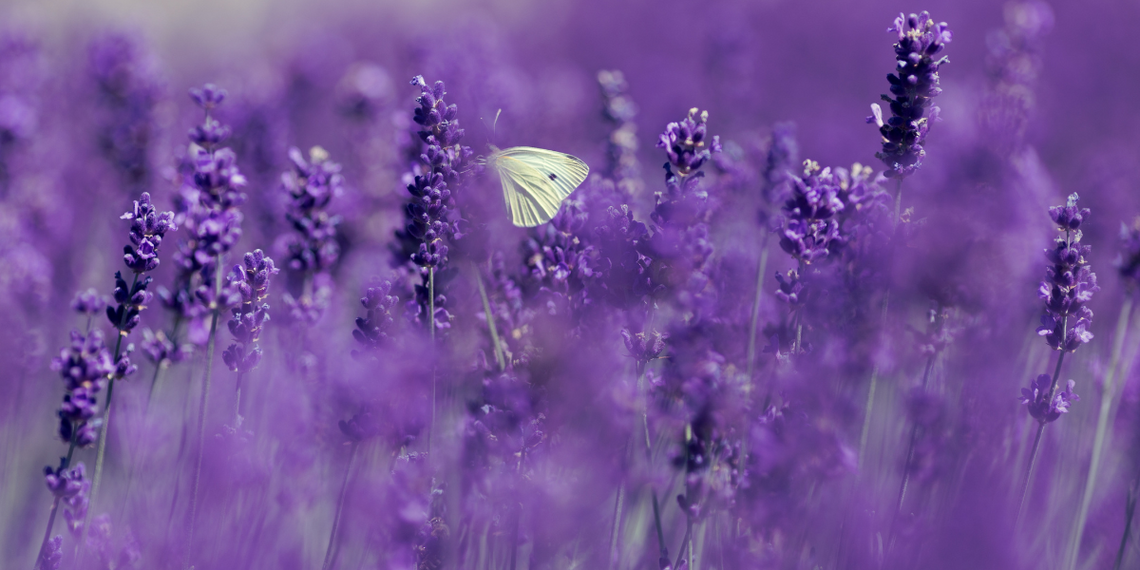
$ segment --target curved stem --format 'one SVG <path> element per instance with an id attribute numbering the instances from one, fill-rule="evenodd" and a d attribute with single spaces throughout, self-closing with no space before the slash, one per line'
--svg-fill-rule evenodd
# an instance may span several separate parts
<path id="1" fill-rule="evenodd" d="M 187 556 L 189 556 L 194 544 L 194 536 L 196 528 L 196 519 L 198 512 L 198 495 L 199 491 L 206 415 L 208 408 L 208 398 L 212 376 L 212 365 L 215 353 L 217 326 L 219 311 L 218 304 L 221 294 L 222 255 L 218 254 L 215 259 L 215 285 L 214 305 L 212 309 L 210 333 L 207 348 L 207 359 L 202 392 L 200 400 L 200 411 L 197 429 L 197 442 L 194 477 L 190 501 L 191 509 Z"/>
<path id="2" fill-rule="evenodd" d="M 1081 541 L 1100 467 L 1102 455 L 1107 437 L 1109 415 L 1113 403 L 1116 374 L 1119 365 L 1129 321 L 1131 317 L 1133 305 L 1131 296 L 1126 296 L 1118 319 L 1110 361 L 1105 379 L 1091 458 L 1079 509 L 1070 538 L 1066 567 L 1072 569 L 1076 567 Z"/>
<path id="3" fill-rule="evenodd" d="M 329 570 L 332 559 L 332 554 L 335 548 L 339 524 L 347 492 L 347 489 L 358 446 L 358 442 L 354 441 L 351 446 L 350 453 L 336 507 L 328 545 L 322 568 L 324 570 Z"/>

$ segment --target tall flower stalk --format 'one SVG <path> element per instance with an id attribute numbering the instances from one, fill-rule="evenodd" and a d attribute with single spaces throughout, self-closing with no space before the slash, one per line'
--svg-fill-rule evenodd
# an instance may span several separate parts
<path id="1" fill-rule="evenodd" d="M 1088 259 L 1092 248 L 1080 243 L 1082 233 L 1079 228 L 1090 210 L 1077 208 L 1078 194 L 1070 195 L 1065 206 L 1050 207 L 1049 214 L 1056 227 L 1065 234 L 1056 238 L 1054 248 L 1045 251 L 1049 264 L 1046 270 L 1046 280 L 1039 286 L 1039 295 L 1046 307 L 1037 332 L 1058 355 L 1053 375 L 1040 374 L 1028 389 L 1023 388 L 1021 399 L 1031 416 L 1038 424 L 1030 452 L 1018 514 L 1019 525 L 1026 510 L 1029 491 L 1037 465 L 1036 461 L 1044 427 L 1067 413 L 1071 403 L 1080 400 L 1074 391 L 1075 382 L 1068 379 L 1065 390 L 1057 390 L 1064 356 L 1092 340 L 1093 336 L 1089 329 L 1093 312 L 1085 305 L 1099 289 L 1096 283 L 1096 276 L 1090 269 Z"/>
<path id="2" fill-rule="evenodd" d="M 158 249 L 166 232 L 176 230 L 173 212 L 159 213 L 153 205 L 149 193 L 144 192 L 134 204 L 133 211 L 123 214 L 122 219 L 131 221 L 129 236 L 131 244 L 124 247 L 124 262 L 134 275 L 129 287 L 119 271 L 115 276 L 116 285 L 113 296 L 117 305 L 107 307 L 106 312 L 111 324 L 118 332 L 113 354 L 114 370 L 108 377 L 107 399 L 104 408 L 102 433 L 99 437 L 95 468 L 91 490 L 91 502 L 97 497 L 100 484 L 108 430 L 110 425 L 112 398 L 116 380 L 124 379 L 135 372 L 136 368 L 130 359 L 134 344 L 123 346 L 123 341 L 140 322 L 142 312 L 153 296 L 147 289 L 153 278 L 143 275 L 159 267 Z M 84 540 L 89 526 L 84 526 Z M 89 522 L 91 513 L 87 514 Z"/>
<path id="3" fill-rule="evenodd" d="M 273 261 L 260 250 L 244 254 L 243 264 L 234 266 L 226 285 L 241 297 L 238 306 L 232 309 L 232 317 L 227 325 L 235 340 L 222 352 L 223 361 L 230 370 L 237 373 L 234 421 L 234 429 L 239 429 L 242 421 L 241 411 L 242 379 L 259 364 L 262 354 L 259 342 L 264 325 L 269 319 L 268 290 L 270 277 L 278 273 Z"/>
<path id="4" fill-rule="evenodd" d="M 192 220 L 193 236 L 181 244 L 179 260 L 182 270 L 177 288 L 185 294 L 180 300 L 192 306 L 198 329 L 203 325 L 205 315 L 209 315 L 206 362 L 199 409 L 195 466 L 190 502 L 190 521 L 189 544 L 193 544 L 196 523 L 207 406 L 212 376 L 218 318 L 221 310 L 236 301 L 233 292 L 223 290 L 222 271 L 224 257 L 241 237 L 242 213 L 237 209 L 247 198 L 242 191 L 247 181 L 236 166 L 236 156 L 233 151 L 220 145 L 230 135 L 230 129 L 212 117 L 212 111 L 224 101 L 227 92 L 212 84 L 190 90 L 191 99 L 204 111 L 204 123 L 191 129 L 189 153 L 193 168 L 183 192 L 191 198 L 187 218 Z M 171 298 L 180 299 L 177 290 Z"/>

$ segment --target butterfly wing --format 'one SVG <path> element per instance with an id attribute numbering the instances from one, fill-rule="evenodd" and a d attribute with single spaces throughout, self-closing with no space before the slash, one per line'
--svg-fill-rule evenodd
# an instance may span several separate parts
<path id="1" fill-rule="evenodd" d="M 533 147 L 512 147 L 492 154 L 488 159 L 488 164 L 492 165 L 499 174 L 503 187 L 505 203 L 516 226 L 533 227 L 550 221 L 557 213 L 562 201 L 572 193 L 587 177 L 589 168 L 582 160 L 567 154 Z"/>

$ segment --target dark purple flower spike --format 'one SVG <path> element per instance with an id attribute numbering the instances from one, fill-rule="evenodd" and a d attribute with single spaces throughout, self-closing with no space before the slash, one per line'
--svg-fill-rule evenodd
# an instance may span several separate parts
<path id="1" fill-rule="evenodd" d="M 873 115 L 867 121 L 877 125 L 882 136 L 882 150 L 875 155 L 887 165 L 887 177 L 904 178 L 915 172 L 920 167 L 925 155 L 923 144 L 932 122 L 938 120 L 938 107 L 932 106 L 933 98 L 941 93 L 938 71 L 941 65 L 948 62 L 947 56 L 935 58 L 951 40 L 952 36 L 947 24 L 934 22 L 927 11 L 920 14 L 900 15 L 888 31 L 897 33 L 898 41 L 894 46 L 897 63 L 895 72 L 888 75 L 891 95 L 882 95 L 882 99 L 888 102 L 892 116 L 884 122 L 882 111 L 878 104 L 872 104 Z"/>

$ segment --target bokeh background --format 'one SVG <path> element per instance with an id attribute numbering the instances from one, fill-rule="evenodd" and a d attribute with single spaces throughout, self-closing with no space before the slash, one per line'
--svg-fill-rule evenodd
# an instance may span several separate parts
<path id="1" fill-rule="evenodd" d="M 920 323 L 931 291 L 952 290 L 966 332 L 939 369 L 959 418 L 951 492 L 920 507 L 932 516 L 911 535 L 931 537 L 912 559 L 932 568 L 993 567 L 1112 568 L 1124 528 L 1125 504 L 1136 473 L 1132 447 L 1140 403 L 1140 383 L 1129 374 L 1136 349 L 1127 342 L 1114 389 L 1101 394 L 1125 287 L 1114 269 L 1121 228 L 1140 213 L 1140 48 L 1133 38 L 1140 11 L 1136 1 L 1026 2 L 643 1 L 191 2 L 8 0 L 0 7 L 0 125 L 13 133 L 0 158 L 5 163 L 0 272 L 3 299 L 0 500 L 0 559 L 5 567 L 30 567 L 51 505 L 41 470 L 61 454 L 54 413 L 63 387 L 48 365 L 79 320 L 66 309 L 76 291 L 93 287 L 108 294 L 126 231 L 117 218 L 144 189 L 167 208 L 189 128 L 201 118 L 185 92 L 210 81 L 230 92 L 217 117 L 233 126 L 238 163 L 250 181 L 244 235 L 236 250 L 274 249 L 286 227 L 278 179 L 289 167 L 287 150 L 320 146 L 344 166 L 345 196 L 332 210 L 343 216 L 343 253 L 329 310 L 304 340 L 273 336 L 274 349 L 295 355 L 265 367 L 275 386 L 266 408 L 288 420 L 261 419 L 260 430 L 274 433 L 271 462 L 250 461 L 249 482 L 277 469 L 298 481 L 238 507 L 244 513 L 276 508 L 269 524 L 242 538 L 240 567 L 219 546 L 200 567 L 314 568 L 323 555 L 345 457 L 336 422 L 352 415 L 352 400 L 362 393 L 360 374 L 399 376 L 402 363 L 363 374 L 348 357 L 360 290 L 391 272 L 389 247 L 406 199 L 404 150 L 413 134 L 414 75 L 445 82 L 467 132 L 464 142 L 483 155 L 487 144 L 537 146 L 572 153 L 601 171 L 613 125 L 604 118 L 598 71 L 621 70 L 636 108 L 637 155 L 647 190 L 632 207 L 644 221 L 662 184 L 657 134 L 696 106 L 709 112 L 709 130 L 742 156 L 769 143 L 773 124 L 793 121 L 800 157 L 839 167 L 861 162 L 880 170 L 877 129 L 865 123 L 892 70 L 894 34 L 885 31 L 899 12 L 927 11 L 954 30 L 942 76 L 941 119 L 931 130 L 924 167 L 907 180 L 904 204 L 924 229 L 900 258 L 895 298 L 899 322 Z M 1033 332 L 1040 312 L 1036 296 L 1052 231 L 1045 211 L 1075 191 L 1093 214 L 1082 228 L 1102 288 L 1093 304 L 1095 341 L 1068 364 L 1083 399 L 1050 433 L 1032 531 L 1015 531 L 1004 501 L 1017 493 L 1029 422 L 1015 398 L 1050 357 Z M 823 541 L 840 554 L 782 554 L 763 559 L 770 567 L 894 567 L 871 536 L 854 536 L 852 519 L 887 509 L 897 473 L 869 483 L 864 460 L 832 489 L 841 506 L 812 508 L 841 522 Z M 174 568 L 182 553 L 139 526 L 166 524 L 179 499 L 136 472 L 132 460 L 108 466 L 106 497 L 142 496 L 123 507 L 148 558 Z M 896 468 L 909 364 L 899 340 L 875 358 L 897 363 L 898 387 L 878 393 L 887 414 L 869 423 L 874 461 L 885 474 Z M 1072 522 L 1084 483 L 1103 395 L 1110 398 L 1111 432 L 1079 552 L 1070 562 Z M 147 391 L 141 382 L 123 389 L 124 436 L 188 445 L 177 422 L 157 429 L 138 414 Z M 615 486 L 582 498 L 548 494 L 572 526 L 609 525 L 609 506 L 588 514 L 579 502 L 613 505 Z M 366 554 L 392 545 L 365 530 L 348 534 L 344 567 L 400 567 L 395 558 Z M 850 390 L 851 403 L 835 405 L 841 448 L 859 450 L 866 378 Z M 643 510 L 636 516 L 616 566 L 650 568 L 657 562 Z M 159 397 L 163 411 L 195 418 L 199 365 Z M 719 233 L 720 249 L 752 264 L 738 272 L 752 280 L 759 244 Z M 561 550 L 543 560 L 532 545 L 528 567 L 572 567 L 605 558 Z M 116 107 L 103 98 L 99 81 L 119 74 L 141 99 Z M 382 476 L 364 505 L 382 511 L 399 502 Z M 219 492 L 204 516 L 226 521 L 227 495 Z M 496 204 L 498 190 L 484 181 L 472 184 L 471 195 Z M 151 459 L 155 480 L 168 481 L 179 464 Z M 593 438 L 621 437 L 626 423 L 606 420 Z M 780 539 L 756 535 L 747 550 L 779 551 Z M 507 567 L 506 551 L 493 549 L 479 567 Z M 526 231 L 502 227 L 498 244 L 525 240 Z M 295 370 L 305 370 L 296 396 L 283 396 Z M 772 271 L 795 266 L 773 246 Z M 380 466 L 392 452 L 375 450 L 364 465 Z M 155 309 L 143 323 L 159 329 L 166 318 Z M 560 460 L 574 462 L 582 450 L 569 445 Z M 220 458 L 211 474 L 234 476 Z M 612 481 L 606 469 L 586 481 Z M 763 313 L 778 320 L 776 300 Z M 266 539 L 276 531 L 296 543 Z M 1124 560 L 1140 560 L 1133 545 Z"/>

